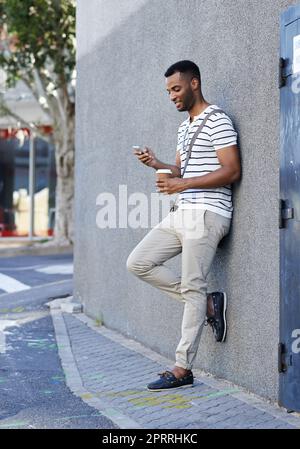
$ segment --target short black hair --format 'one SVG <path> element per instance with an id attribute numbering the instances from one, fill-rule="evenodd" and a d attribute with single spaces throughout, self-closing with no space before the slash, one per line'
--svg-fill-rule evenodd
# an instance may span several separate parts
<path id="1" fill-rule="evenodd" d="M 166 77 L 172 76 L 174 74 L 178 72 L 183 73 L 187 73 L 191 75 L 191 78 L 197 78 L 199 81 L 200 87 L 201 85 L 201 77 L 199 67 L 193 62 L 189 60 L 183 60 L 175 63 L 168 68 L 164 75 Z"/>

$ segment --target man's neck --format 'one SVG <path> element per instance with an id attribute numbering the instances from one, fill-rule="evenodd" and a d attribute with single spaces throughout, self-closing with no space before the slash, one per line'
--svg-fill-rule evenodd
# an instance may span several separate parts
<path id="1" fill-rule="evenodd" d="M 198 102 L 193 106 L 191 110 L 188 111 L 190 116 L 190 123 L 192 123 L 195 117 L 201 114 L 210 104 L 204 100 Z"/>

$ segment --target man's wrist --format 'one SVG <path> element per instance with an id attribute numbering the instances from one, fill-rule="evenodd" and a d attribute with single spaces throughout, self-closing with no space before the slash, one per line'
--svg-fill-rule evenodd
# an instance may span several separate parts
<path id="1" fill-rule="evenodd" d="M 181 177 L 181 171 L 179 167 L 166 164 L 156 159 L 156 160 L 152 166 L 152 168 L 156 170 L 161 169 L 170 169 L 172 172 L 172 177 Z"/>
<path id="2" fill-rule="evenodd" d="M 158 165 L 160 164 L 158 160 L 157 159 L 154 163 L 154 165 L 153 163 L 151 167 L 156 170 L 160 167 Z"/>
<path id="3" fill-rule="evenodd" d="M 156 169 L 154 170 L 162 169 L 166 169 L 167 164 L 164 163 L 157 159 L 155 159 L 155 161 L 153 165 L 152 164 L 152 168 Z"/>
<path id="4" fill-rule="evenodd" d="M 195 189 L 204 188 L 203 181 L 202 183 L 201 177 L 192 177 L 190 178 L 184 178 L 185 184 L 185 189 Z"/>
<path id="5" fill-rule="evenodd" d="M 182 191 L 192 188 L 191 182 L 192 180 L 192 178 L 181 178 L 182 180 L 182 187 L 181 191 Z"/>

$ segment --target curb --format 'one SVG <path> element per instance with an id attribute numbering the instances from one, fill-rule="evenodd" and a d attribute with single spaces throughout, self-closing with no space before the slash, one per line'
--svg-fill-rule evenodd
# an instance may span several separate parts
<path id="1" fill-rule="evenodd" d="M 61 246 L 43 246 L 45 245 L 39 246 L 33 245 L 28 247 L 4 248 L 0 249 L 0 258 L 11 257 L 22 255 L 45 255 L 64 254 L 73 253 L 73 245 Z"/>
<path id="2" fill-rule="evenodd" d="M 85 389 L 73 355 L 67 330 L 62 314 L 63 313 L 62 309 L 58 309 L 57 303 L 53 308 L 49 302 L 48 303 L 54 327 L 56 340 L 57 341 L 58 351 L 62 366 L 66 379 L 66 383 L 69 388 L 74 394 L 82 399 L 85 403 L 98 410 L 101 414 L 109 419 L 121 429 L 137 429 L 141 428 L 139 424 L 121 413 L 119 410 L 110 406 L 89 391 Z M 64 300 L 64 304 L 68 303 Z"/>
<path id="3" fill-rule="evenodd" d="M 67 297 L 62 298 L 62 297 L 51 301 L 46 303 L 45 305 L 49 307 L 52 310 L 60 310 L 64 312 L 72 314 L 77 313 L 82 313 L 83 309 L 83 308 L 82 304 L 75 302 L 73 302 L 73 296 L 68 295 Z"/>

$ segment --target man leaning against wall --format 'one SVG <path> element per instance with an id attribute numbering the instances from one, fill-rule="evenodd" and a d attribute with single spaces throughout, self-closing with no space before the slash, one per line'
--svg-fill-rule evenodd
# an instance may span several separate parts
<path id="1" fill-rule="evenodd" d="M 241 170 L 239 152 L 237 144 L 237 134 L 228 115 L 216 105 L 208 103 L 203 96 L 201 88 L 201 79 L 199 67 L 191 61 L 184 60 L 173 64 L 165 73 L 167 93 L 179 112 L 188 112 L 188 117 L 179 127 L 175 166 L 158 161 L 154 153 L 149 147 L 133 151 L 141 163 L 156 170 L 162 169 L 170 170 L 170 176 L 158 179 L 156 184 L 159 191 L 165 194 L 178 194 L 178 203 L 163 220 L 146 235 L 130 254 L 127 261 L 127 269 L 142 280 L 163 291 L 171 297 L 184 302 L 180 341 L 176 350 L 174 368 L 159 374 L 159 378 L 147 385 L 148 390 L 158 391 L 191 386 L 194 380 L 192 370 L 204 324 L 210 323 L 217 341 L 222 342 L 226 339 L 227 327 L 226 317 L 227 299 L 225 292 L 214 292 L 207 295 L 207 278 L 219 243 L 229 231 L 233 212 L 231 184 L 240 179 Z M 182 256 L 181 277 L 176 275 L 163 263 L 181 252 Z"/>

